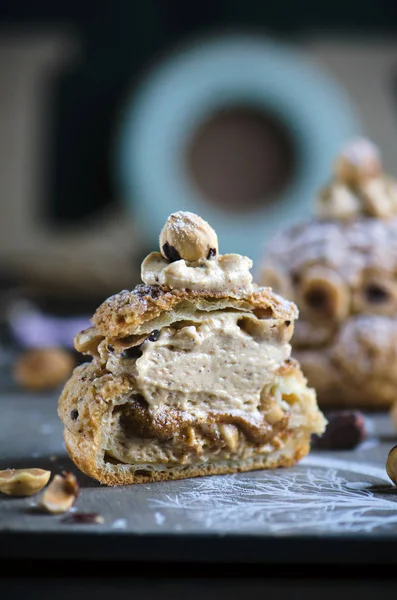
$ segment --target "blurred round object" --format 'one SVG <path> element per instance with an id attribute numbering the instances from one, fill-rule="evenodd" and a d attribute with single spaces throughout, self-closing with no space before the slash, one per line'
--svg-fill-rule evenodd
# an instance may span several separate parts
<path id="1" fill-rule="evenodd" d="M 327 178 L 326 188 L 319 191 L 316 217 L 294 225 L 278 233 L 267 243 L 258 277 L 260 285 L 272 285 L 275 292 L 282 293 L 287 290 L 287 298 L 297 304 L 300 313 L 292 343 L 293 355 L 299 362 L 310 386 L 316 389 L 317 399 L 320 406 L 365 408 L 375 410 L 391 406 L 397 399 L 397 205 L 393 191 L 396 181 L 382 170 L 379 153 L 374 155 L 371 144 L 354 140 L 347 154 L 344 148 L 335 162 L 340 166 L 333 176 Z M 368 205 L 368 183 L 378 183 L 376 196 L 372 196 L 372 204 Z M 340 180 L 344 176 L 343 187 Z"/>
<path id="2" fill-rule="evenodd" d="M 249 108 L 244 105 L 221 109 L 215 112 L 201 125 L 193 136 L 187 151 L 187 168 L 191 175 L 195 184 L 203 194 L 203 199 L 222 210 L 241 213 L 259 208 L 265 203 L 272 203 L 291 181 L 296 167 L 296 156 L 292 136 L 283 123 L 274 115 L 268 114 L 263 110 Z"/>
<path id="3" fill-rule="evenodd" d="M 197 213 L 213 224 L 224 252 L 238 252 L 256 259 L 263 240 L 273 232 L 311 213 L 313 193 L 328 174 L 329 165 L 341 145 L 360 131 L 359 121 L 352 103 L 337 82 L 298 50 L 260 35 L 223 35 L 202 39 L 182 48 L 155 66 L 128 100 L 121 121 L 116 157 L 116 169 L 123 197 L 148 240 L 154 245 L 159 230 L 169 214 L 181 210 Z"/>
<path id="4" fill-rule="evenodd" d="M 65 382 L 71 374 L 75 364 L 75 362 L 70 352 L 61 348 L 37 348 L 26 351 L 18 357 L 14 366 L 13 373 L 15 381 L 23 388 L 32 391 L 36 391 L 49 390 L 55 388 Z"/>

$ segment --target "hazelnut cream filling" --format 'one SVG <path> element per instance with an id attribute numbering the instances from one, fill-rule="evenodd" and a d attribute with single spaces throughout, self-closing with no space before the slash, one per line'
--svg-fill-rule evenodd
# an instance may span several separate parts
<path id="1" fill-rule="evenodd" d="M 277 375 L 272 384 L 262 390 L 261 421 L 253 422 L 247 417 L 238 419 L 229 414 L 220 414 L 208 413 L 206 418 L 194 417 L 190 414 L 165 407 L 153 413 L 148 408 L 143 398 L 138 395 L 132 398 L 128 405 L 119 406 L 114 410 L 111 424 L 112 434 L 108 437 L 107 456 L 121 462 L 139 464 L 141 468 L 171 463 L 187 465 L 211 460 L 215 454 L 219 460 L 249 459 L 259 453 L 267 453 L 281 450 L 288 442 L 290 429 L 300 429 L 303 438 L 306 434 L 306 427 L 321 430 L 324 422 L 317 410 L 315 396 L 308 391 L 303 380 L 293 374 Z"/>
<path id="2" fill-rule="evenodd" d="M 190 262 L 183 259 L 170 262 L 158 252 L 152 252 L 143 261 L 141 269 L 141 277 L 144 283 L 150 285 L 162 285 L 174 289 L 233 291 L 239 290 L 247 294 L 251 293 L 253 289 L 251 269 L 252 261 L 247 257 L 236 254 L 227 254 L 207 259 L 205 258 Z"/>
<path id="3" fill-rule="evenodd" d="M 267 445 L 270 449 L 280 443 L 277 433 L 281 427 L 286 428 L 288 420 L 284 411 L 289 407 L 280 394 L 272 401 L 275 391 L 268 388 L 277 380 L 277 372 L 290 355 L 291 324 L 269 319 L 259 319 L 251 313 L 227 310 L 208 315 L 198 315 L 196 321 L 183 321 L 164 328 L 139 346 L 118 354 L 109 349 L 104 341 L 98 349 L 108 371 L 116 375 L 127 375 L 133 383 L 131 400 L 116 409 L 113 416 L 113 433 L 109 438 L 108 455 L 125 463 L 133 459 L 150 463 L 184 460 L 188 462 L 201 460 L 215 451 L 225 455 L 238 451 L 245 456 L 253 455 L 258 448 Z"/>
<path id="4" fill-rule="evenodd" d="M 291 346 L 283 341 L 284 330 L 290 328 L 291 324 L 280 323 L 271 319 L 260 320 L 250 313 L 241 313 L 237 311 L 219 311 L 214 314 L 201 317 L 202 321 L 183 321 L 162 329 L 154 341 L 146 341 L 138 350 L 134 350 L 130 358 L 108 353 L 106 368 L 115 375 L 127 375 L 134 379 L 136 388 L 153 410 L 163 405 L 194 413 L 211 410 L 256 414 L 262 388 L 272 380 L 277 370 L 290 355 Z"/>

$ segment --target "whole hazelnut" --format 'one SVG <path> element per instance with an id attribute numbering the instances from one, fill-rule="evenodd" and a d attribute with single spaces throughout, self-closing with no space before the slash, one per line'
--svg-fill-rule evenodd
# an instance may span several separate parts
<path id="1" fill-rule="evenodd" d="M 355 186 L 381 174 L 382 169 L 379 150 L 373 143 L 363 138 L 357 138 L 352 140 L 345 146 L 340 154 L 337 158 L 335 164 L 335 174 L 338 180 L 347 184 Z"/>
<path id="2" fill-rule="evenodd" d="M 39 506 L 48 512 L 54 514 L 58 514 L 68 512 L 78 498 L 80 491 L 80 487 L 76 478 L 75 475 L 69 472 L 64 472 L 60 475 L 55 475 L 52 481 L 43 494 L 38 503 Z"/>
<path id="3" fill-rule="evenodd" d="M 351 189 L 343 183 L 339 182 L 332 182 L 332 184 L 328 185 L 319 192 L 316 203 L 316 216 L 320 219 L 326 220 L 330 218 L 333 219 L 348 220 L 358 215 L 361 211 L 361 201 Z"/>
<path id="4" fill-rule="evenodd" d="M 29 350 L 22 354 L 17 360 L 14 366 L 13 372 L 16 382 L 23 388 L 33 391 L 52 389 L 65 382 L 71 374 L 76 362 L 68 351 L 61 348 L 39 348 Z"/>
<path id="5" fill-rule="evenodd" d="M 346 450 L 353 449 L 366 439 L 367 435 L 366 424 L 364 415 L 358 411 L 353 411 L 343 410 L 341 411 L 334 411 L 326 414 L 328 424 L 322 436 L 313 435 L 311 443 L 312 449 L 321 450 Z"/>
<path id="6" fill-rule="evenodd" d="M 194 213 L 178 211 L 169 216 L 160 234 L 160 250 L 164 258 L 172 262 L 181 259 L 192 262 L 202 259 L 215 258 L 218 253 L 218 241 L 216 233 L 207 222 Z"/>
<path id="7" fill-rule="evenodd" d="M 390 451 L 387 458 L 386 465 L 386 470 L 388 475 L 395 485 L 396 483 L 397 485 L 397 446 L 394 446 Z"/>

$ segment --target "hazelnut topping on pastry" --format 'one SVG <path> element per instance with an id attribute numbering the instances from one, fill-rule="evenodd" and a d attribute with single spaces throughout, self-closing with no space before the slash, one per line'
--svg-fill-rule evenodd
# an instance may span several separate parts
<path id="1" fill-rule="evenodd" d="M 335 162 L 334 169 L 334 178 L 330 183 L 320 190 L 317 198 L 316 213 L 319 219 L 333 219 L 350 220 L 362 216 L 388 218 L 397 214 L 397 181 L 384 173 L 382 168 L 379 149 L 369 141 L 360 137 L 349 142 L 341 151 Z"/>

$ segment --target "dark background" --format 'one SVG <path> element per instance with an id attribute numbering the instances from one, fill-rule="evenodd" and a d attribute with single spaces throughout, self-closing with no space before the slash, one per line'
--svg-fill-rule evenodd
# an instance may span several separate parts
<path id="1" fill-rule="evenodd" d="M 58 26 L 77 35 L 83 45 L 83 56 L 74 66 L 72 72 L 66 72 L 59 78 L 52 104 L 54 126 L 52 132 L 50 159 L 49 203 L 47 217 L 53 226 L 60 227 L 73 223 L 83 228 L 89 215 L 115 201 L 116 195 L 112 178 L 110 156 L 112 148 L 113 125 L 125 94 L 137 83 L 148 67 L 164 54 L 194 34 L 213 29 L 259 29 L 276 34 L 280 38 L 291 38 L 312 30 L 331 32 L 370 34 L 389 33 L 397 31 L 397 2 L 384 0 L 341 2 L 257 2 L 223 0 L 195 2 L 170 0 L 101 0 L 61 1 L 25 0 L 19 1 L 0 2 L 0 27 L 7 28 L 14 25 L 32 27 Z"/>

